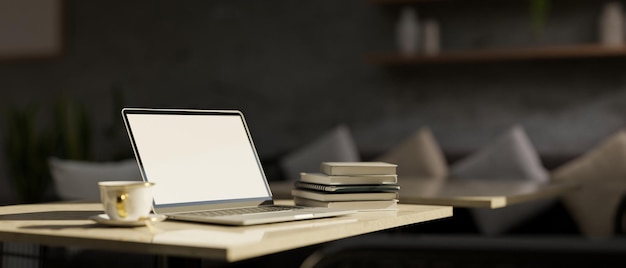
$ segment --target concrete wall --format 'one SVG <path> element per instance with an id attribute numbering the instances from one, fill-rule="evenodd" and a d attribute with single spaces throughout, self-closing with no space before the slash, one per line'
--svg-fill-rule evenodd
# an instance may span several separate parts
<path id="1" fill-rule="evenodd" d="M 360 150 L 379 153 L 393 145 L 421 126 L 430 126 L 445 151 L 467 152 L 478 148 L 513 124 L 522 124 L 542 154 L 579 154 L 622 127 L 626 119 L 626 92 L 623 77 L 626 61 L 622 59 L 599 59 L 453 64 L 391 68 L 367 64 L 363 59 L 365 53 L 394 50 L 393 31 L 398 7 L 374 5 L 365 0 L 267 1 L 218 0 L 160 1 L 88 1 L 66 0 L 66 51 L 60 59 L 46 61 L 0 62 L 0 98 L 8 105 L 43 105 L 42 111 L 48 111 L 53 100 L 63 96 L 87 103 L 95 125 L 96 157 L 105 161 L 120 151 L 131 152 L 118 118 L 119 111 L 110 98 L 112 89 L 122 90 L 126 106 L 214 108 L 234 108 L 244 110 L 261 156 L 276 156 L 302 145 L 339 123 L 346 123 L 351 127 Z M 542 38 L 536 39 L 531 31 L 527 1 L 423 4 L 418 7 L 419 17 L 436 17 L 441 23 L 443 49 L 479 49 L 548 44 L 586 43 L 596 41 L 596 25 L 602 1 L 575 1 L 553 0 L 550 17 Z M 114 139 L 107 138 L 104 133 L 112 125 L 119 135 Z M 3 157 L 0 170 L 5 171 Z"/>

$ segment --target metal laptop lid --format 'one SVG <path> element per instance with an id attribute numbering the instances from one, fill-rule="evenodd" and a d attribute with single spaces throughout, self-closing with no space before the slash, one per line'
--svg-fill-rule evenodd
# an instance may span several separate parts
<path id="1" fill-rule="evenodd" d="M 156 186 L 153 191 L 155 212 L 160 213 L 180 212 L 210 209 L 259 205 L 272 203 L 271 192 L 243 115 L 239 110 L 204 110 L 124 108 L 122 113 L 126 128 L 144 181 L 155 182 Z"/>

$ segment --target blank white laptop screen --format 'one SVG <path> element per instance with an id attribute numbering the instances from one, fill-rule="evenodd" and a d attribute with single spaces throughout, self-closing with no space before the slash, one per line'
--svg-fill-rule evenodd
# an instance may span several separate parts
<path id="1" fill-rule="evenodd" d="M 195 203 L 206 203 L 208 199 L 218 203 L 222 200 L 241 200 L 271 197 L 261 166 L 257 160 L 254 148 L 241 117 L 237 115 L 185 114 L 131 114 L 127 115 L 137 151 L 141 159 L 147 180 L 156 184 L 153 190 L 155 206 L 166 206 L 170 204 Z"/>

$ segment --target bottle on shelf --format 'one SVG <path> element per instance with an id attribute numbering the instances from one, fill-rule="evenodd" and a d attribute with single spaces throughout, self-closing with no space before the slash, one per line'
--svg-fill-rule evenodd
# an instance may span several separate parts
<path id="1" fill-rule="evenodd" d="M 613 1 L 605 4 L 602 10 L 599 20 L 599 40 L 601 44 L 608 46 L 622 46 L 624 43 L 624 22 L 623 11 L 621 2 Z"/>
<path id="2" fill-rule="evenodd" d="M 424 35 L 423 36 L 423 50 L 425 55 L 432 56 L 439 54 L 440 50 L 440 29 L 438 21 L 432 19 L 428 19 L 424 21 L 423 30 Z"/>
<path id="3" fill-rule="evenodd" d="M 401 9 L 396 28 L 396 37 L 397 47 L 400 54 L 407 56 L 411 56 L 417 54 L 419 49 L 420 37 L 420 33 L 418 17 L 417 12 L 413 7 L 406 6 Z"/>

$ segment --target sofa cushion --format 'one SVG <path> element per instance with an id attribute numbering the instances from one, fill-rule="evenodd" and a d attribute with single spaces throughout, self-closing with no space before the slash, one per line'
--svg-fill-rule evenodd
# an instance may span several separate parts
<path id="1" fill-rule="evenodd" d="M 375 161 L 379 161 L 397 164 L 397 174 L 401 177 L 444 178 L 448 175 L 448 165 L 444 156 L 434 136 L 429 127 L 423 127 L 406 139 L 376 159 Z"/>
<path id="2" fill-rule="evenodd" d="M 142 180 L 136 160 L 132 159 L 116 162 L 93 162 L 70 160 L 64 160 L 56 158 L 50 158 L 48 161 L 52 177 L 58 196 L 63 200 L 78 200 L 99 201 L 100 197 L 98 185 L 99 181 L 119 180 L 130 181 L 138 181 Z"/>
<path id="3" fill-rule="evenodd" d="M 293 151 L 281 158 L 280 165 L 284 172 L 288 180 L 298 180 L 301 172 L 319 172 L 320 168 L 321 162 L 356 162 L 360 161 L 359 153 L 348 126 L 342 124 L 328 131 L 316 139 L 300 148 Z"/>
<path id="4" fill-rule="evenodd" d="M 612 235 L 614 231 L 615 214 L 622 196 L 626 191 L 626 131 L 622 130 L 608 138 L 589 151 L 554 170 L 551 177 L 555 181 L 569 181 L 582 183 L 580 189 L 564 196 L 565 205 L 576 221 L 581 232 L 585 235 L 591 237 L 604 237 Z"/>
<path id="5" fill-rule="evenodd" d="M 522 126 L 516 125 L 479 150 L 462 159 L 453 165 L 450 172 L 451 177 L 455 179 L 509 180 L 530 180 L 540 182 L 547 182 L 549 178 L 549 174 L 542 165 L 538 154 Z"/>
<path id="6" fill-rule="evenodd" d="M 537 152 L 525 132 L 522 126 L 516 125 L 479 150 L 456 163 L 451 168 L 451 178 L 458 180 L 474 179 L 479 180 L 525 180 L 540 183 L 547 182 L 549 178 L 548 173 L 543 167 Z M 497 209 L 481 208 L 471 209 L 470 212 L 481 232 L 488 235 L 498 235 L 506 232 L 543 211 L 555 202 L 554 198 L 513 205 Z"/>

